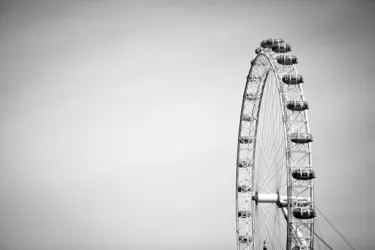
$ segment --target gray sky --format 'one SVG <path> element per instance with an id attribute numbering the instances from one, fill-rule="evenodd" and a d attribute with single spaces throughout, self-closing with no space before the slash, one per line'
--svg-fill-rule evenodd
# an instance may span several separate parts
<path id="1" fill-rule="evenodd" d="M 375 6 L 372 1 L 106 1 L 0 1 L 0 250 L 9 249 L 81 250 L 92 249 L 235 249 L 235 207 L 234 200 L 236 148 L 241 99 L 249 64 L 260 41 L 271 36 L 283 38 L 292 45 L 293 52 L 299 59 L 298 70 L 305 78 L 304 93 L 311 106 L 309 113 L 310 127 L 315 139 L 313 146 L 313 163 L 317 173 L 316 186 L 316 204 L 358 249 L 373 249 L 375 213 L 373 197 L 374 159 L 374 68 L 375 51 L 374 46 Z M 344 246 L 328 227 L 322 223 L 323 236 L 335 247 Z"/>

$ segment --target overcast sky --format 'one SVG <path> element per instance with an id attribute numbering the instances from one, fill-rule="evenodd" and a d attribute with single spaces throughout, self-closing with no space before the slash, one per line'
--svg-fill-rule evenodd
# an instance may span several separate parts
<path id="1" fill-rule="evenodd" d="M 235 249 L 235 176 L 237 137 L 242 95 L 249 64 L 260 41 L 271 36 L 283 38 L 292 45 L 293 53 L 299 58 L 298 71 L 305 77 L 304 94 L 311 107 L 309 114 L 311 132 L 314 136 L 313 161 L 316 172 L 316 204 L 358 249 L 374 249 L 374 165 L 374 113 L 375 5 L 373 1 L 184 1 L 76 1 L 2 0 L 0 7 L 0 250 L 33 250 L 196 249 Z M 323 237 L 336 248 L 344 249 L 344 244 L 322 220 Z"/>

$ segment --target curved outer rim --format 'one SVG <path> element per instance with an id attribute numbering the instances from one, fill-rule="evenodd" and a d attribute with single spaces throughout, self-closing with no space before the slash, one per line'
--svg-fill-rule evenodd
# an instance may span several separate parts
<path id="1" fill-rule="evenodd" d="M 261 82 L 262 86 L 261 94 L 259 98 L 259 102 L 256 113 L 256 117 L 257 119 L 255 125 L 254 138 L 256 138 L 258 129 L 259 116 L 265 85 L 264 81 L 267 79 L 269 73 L 272 71 L 276 78 L 280 104 L 281 104 L 285 144 L 285 149 L 287 153 L 289 148 L 288 143 L 288 133 L 290 133 L 287 128 L 285 118 L 287 116 L 286 109 L 287 100 L 281 95 L 283 94 L 280 87 L 281 79 L 275 69 L 274 61 L 278 54 L 264 48 L 253 60 L 255 62 L 261 57 L 267 58 L 268 64 L 270 68 L 266 70 L 263 74 Z M 240 144 L 238 140 L 237 141 L 236 178 L 236 227 L 237 246 L 242 243 L 238 243 L 239 231 L 239 221 L 237 217 L 238 208 L 238 187 L 239 169 L 238 165 L 240 158 Z M 243 118 L 245 105 L 246 101 L 245 96 L 251 81 L 247 80 L 246 83 L 243 95 L 239 127 L 238 138 L 241 136 Z M 290 176 L 290 164 L 288 158 L 288 154 L 286 154 L 287 172 L 288 172 L 287 177 L 287 194 L 288 200 L 291 195 L 290 190 L 291 183 Z M 251 167 L 252 175 L 251 190 L 253 190 L 254 180 L 254 168 L 256 147 L 257 143 L 255 142 L 253 147 Z M 287 249 L 291 248 L 291 240 L 289 236 L 290 228 L 290 219 L 291 209 L 288 205 L 288 230 Z M 305 145 L 309 148 L 308 161 L 312 167 L 311 142 Z M 307 112 L 303 110 L 304 117 L 306 121 L 306 132 L 310 134 Z M 310 197 L 313 205 L 314 204 L 313 181 L 311 179 Z M 298 84 L 298 88 L 300 92 L 302 101 L 305 100 L 302 89 L 302 85 Z M 247 78 L 252 74 L 254 65 L 251 65 Z M 297 70 L 294 65 L 292 65 L 293 70 L 297 75 Z M 311 237 L 313 237 L 313 227 L 314 223 L 311 223 L 312 229 Z M 254 229 L 254 220 L 252 220 L 252 226 Z M 313 249 L 313 239 L 311 245 L 311 249 Z"/>

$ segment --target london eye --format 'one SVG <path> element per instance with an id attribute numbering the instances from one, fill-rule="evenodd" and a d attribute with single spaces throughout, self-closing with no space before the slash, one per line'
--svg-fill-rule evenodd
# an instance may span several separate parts
<path id="1" fill-rule="evenodd" d="M 314 203 L 314 183 L 315 173 L 313 169 L 311 149 L 313 137 L 309 129 L 307 112 L 309 105 L 304 97 L 301 85 L 304 83 L 304 77 L 298 73 L 295 66 L 298 62 L 298 57 L 290 54 L 291 46 L 282 39 L 276 38 L 270 38 L 261 42 L 260 47 L 255 49 L 256 57 L 252 60 L 243 96 L 238 137 L 236 172 L 236 224 L 237 250 L 264 249 L 314 249 L 314 218 L 316 214 Z"/>

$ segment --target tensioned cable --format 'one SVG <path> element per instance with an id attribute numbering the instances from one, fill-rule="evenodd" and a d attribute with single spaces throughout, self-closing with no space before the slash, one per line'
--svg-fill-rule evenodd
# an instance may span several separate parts
<path id="1" fill-rule="evenodd" d="M 270 84 L 264 83 L 266 85 L 264 90 L 268 94 L 264 96 L 262 102 L 265 104 L 261 106 L 259 121 L 260 122 L 259 127 L 263 127 L 266 129 L 262 129 L 260 135 L 258 142 L 262 142 L 259 149 L 261 153 L 261 157 L 259 159 L 259 165 L 262 166 L 262 164 L 265 168 L 263 172 L 260 172 L 260 175 L 258 176 L 258 180 L 265 178 L 263 177 L 267 175 L 268 169 L 268 165 L 262 163 L 266 162 L 266 159 L 268 151 L 267 149 L 263 149 L 270 145 L 269 144 L 268 141 L 270 137 L 266 137 L 265 135 L 269 134 L 269 130 L 270 128 L 267 124 L 267 119 L 264 119 L 271 116 L 270 114 L 266 115 L 272 110 L 271 107 L 272 103 L 263 100 L 271 98 L 270 97 L 270 91 L 266 91 L 267 89 L 269 85 Z M 258 171 L 260 170 L 258 167 Z M 259 181 L 258 184 L 259 186 Z"/>
<path id="2" fill-rule="evenodd" d="M 280 214 L 278 213 L 277 212 L 278 218 L 276 221 L 280 226 L 281 230 L 282 229 L 286 232 L 287 231 L 287 227 L 283 224 L 280 222 Z M 283 248 L 284 242 L 283 243 L 282 241 L 281 248 Z M 282 220 L 285 221 L 285 220 L 286 219 Z"/>
<path id="3" fill-rule="evenodd" d="M 259 131 L 256 139 L 258 156 L 254 158 L 258 162 L 257 175 L 256 190 L 261 191 L 265 183 L 270 183 L 281 169 L 279 165 L 281 161 L 281 165 L 285 164 L 285 150 L 283 147 L 285 144 L 285 140 L 283 136 L 283 127 L 281 110 L 277 88 L 273 79 L 269 79 L 263 89 L 263 96 L 262 101 L 263 103 L 260 108 L 260 113 L 258 122 L 258 127 Z M 274 242 L 271 237 L 279 236 L 282 230 L 278 228 L 279 224 L 273 222 L 278 214 L 276 210 L 269 209 L 261 209 L 268 213 L 262 213 L 258 222 L 258 228 L 255 230 L 257 235 L 257 245 L 261 246 L 261 243 L 265 238 L 273 249 L 278 248 L 283 245 L 280 241 L 278 242 Z M 260 226 L 261 223 L 264 226 Z"/>
<path id="4" fill-rule="evenodd" d="M 329 245 L 328 244 L 328 243 L 321 238 L 318 234 L 314 232 L 314 235 L 323 243 L 330 249 L 333 250 L 333 248 Z"/>
<path id="5" fill-rule="evenodd" d="M 319 224 L 317 220 L 314 220 L 314 232 L 316 232 L 320 233 L 321 231 L 319 227 Z M 320 241 L 316 241 L 318 248 L 319 249 L 321 249 Z"/>
<path id="6" fill-rule="evenodd" d="M 285 156 L 283 155 L 280 159 L 278 163 L 277 163 L 275 168 L 273 172 L 271 173 L 272 175 L 270 176 L 272 176 L 267 183 L 263 182 L 260 189 L 259 190 L 261 191 L 263 187 L 268 185 L 273 179 L 280 170 L 282 171 L 284 166 L 283 164 L 285 160 Z M 279 164 L 280 162 L 281 160 L 281 164 Z M 278 167 L 279 166 L 281 167 Z"/>
<path id="7" fill-rule="evenodd" d="M 282 139 L 280 144 L 278 142 L 275 146 L 276 141 L 271 139 L 275 136 L 269 135 L 271 131 L 277 137 L 282 130 L 281 130 L 283 123 L 275 123 L 280 119 L 282 122 L 281 118 L 282 114 L 278 112 L 279 119 L 271 119 L 276 115 L 275 111 L 281 110 L 275 106 L 279 106 L 278 99 L 278 94 L 276 86 L 274 80 L 270 80 L 266 85 L 265 92 L 268 94 L 263 97 L 263 102 L 265 102 L 265 107 L 263 104 L 261 113 L 264 120 L 260 123 L 264 123 L 265 128 L 260 135 L 259 139 L 263 139 L 262 136 L 269 134 L 264 140 L 258 140 L 258 142 L 262 141 L 263 142 L 260 146 L 261 151 L 260 164 L 263 165 L 264 163 L 264 169 L 263 173 L 258 176 L 258 185 L 261 184 L 257 189 L 262 190 L 263 184 L 267 181 L 267 177 L 272 176 L 276 169 L 273 164 L 278 158 L 269 156 L 273 155 L 277 156 L 285 141 Z M 281 146 L 275 147 L 276 145 L 280 145 Z M 261 155 L 263 151 L 265 154 Z"/>
<path id="8" fill-rule="evenodd" d="M 345 237 L 329 220 L 315 205 L 315 208 L 322 216 L 330 225 L 340 236 L 351 248 L 351 249 L 355 250 L 355 248 L 353 246 Z"/>
<path id="9" fill-rule="evenodd" d="M 259 229 L 263 229 L 265 224 L 266 224 L 267 216 L 265 215 L 268 215 L 270 211 L 272 206 L 271 205 L 273 204 L 270 204 L 265 208 L 259 213 L 257 208 L 256 210 L 258 226 L 254 228 L 255 235 L 259 237 L 255 237 L 258 238 L 257 245 L 260 245 L 263 239 L 259 239 L 262 238 L 259 236 L 263 236 L 263 234 L 261 230 Z"/>
<path id="10" fill-rule="evenodd" d="M 331 250 L 333 250 L 333 249 L 321 236 L 314 231 L 315 232 L 313 232 L 316 237 L 326 246 Z M 301 224 L 306 227 L 308 227 L 304 224 Z M 311 230 L 310 228 L 309 230 Z"/>

